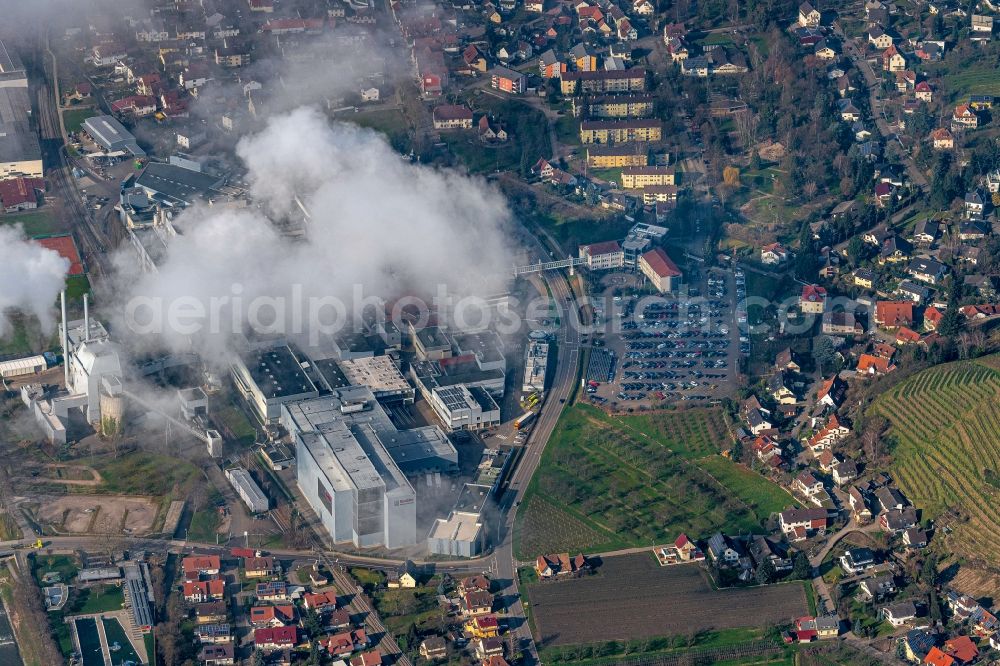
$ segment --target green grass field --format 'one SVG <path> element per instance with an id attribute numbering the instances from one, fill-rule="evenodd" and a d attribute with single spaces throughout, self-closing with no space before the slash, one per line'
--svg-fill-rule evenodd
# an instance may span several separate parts
<path id="1" fill-rule="evenodd" d="M 172 494 L 176 488 L 182 492 L 201 476 L 197 468 L 190 463 L 179 459 L 142 451 L 135 451 L 111 460 L 95 463 L 94 467 L 102 474 L 103 482 L 97 487 L 80 486 L 81 492 L 90 493 L 94 492 L 129 495 L 166 496 Z"/>
<path id="2" fill-rule="evenodd" d="M 995 546 L 1000 540 L 1000 517 L 996 510 L 1000 492 L 986 481 L 1000 470 L 1000 356 L 993 356 L 977 361 L 965 361 L 937 366 L 916 374 L 879 397 L 870 409 L 892 423 L 890 434 L 898 443 L 893 453 L 893 471 L 902 489 L 914 505 L 923 509 L 925 518 L 941 519 L 954 530 L 946 538 L 947 551 L 960 557 L 981 560 L 993 565 L 1000 564 L 1000 553 Z"/>
<path id="3" fill-rule="evenodd" d="M 971 95 L 987 95 L 1000 96 L 1000 79 L 995 68 L 984 63 L 968 67 L 957 73 L 950 73 L 943 77 L 950 101 L 956 103 L 966 100 Z"/>
<path id="4" fill-rule="evenodd" d="M 649 546 L 674 540 L 682 531 L 697 539 L 718 530 L 747 531 L 756 528 L 774 512 L 796 503 L 782 488 L 718 455 L 728 435 L 719 410 L 707 409 L 631 417 L 611 417 L 587 404 L 566 408 L 545 450 L 540 467 L 530 482 L 515 528 L 515 548 L 520 558 L 527 559 L 543 553 L 564 551 L 603 552 L 628 547 Z"/>
<path id="5" fill-rule="evenodd" d="M 393 146 L 399 150 L 406 148 L 410 143 L 409 139 L 410 125 L 403 113 L 397 109 L 366 111 L 354 115 L 342 118 L 360 126 L 372 129 L 385 135 Z"/>
<path id="6" fill-rule="evenodd" d="M 82 124 L 86 119 L 96 115 L 100 115 L 94 108 L 85 108 L 83 109 L 73 109 L 63 111 L 63 120 L 65 127 L 67 133 L 77 132 L 82 128 Z"/>
<path id="7" fill-rule="evenodd" d="M 513 142 L 495 146 L 487 146 L 479 141 L 475 130 L 443 132 L 441 139 L 455 156 L 471 173 L 486 173 L 496 171 L 516 170 L 520 164 L 521 151 L 519 146 Z"/>
<path id="8" fill-rule="evenodd" d="M 0 216 L 0 225 L 11 225 L 20 224 L 28 237 L 54 234 L 63 231 L 62 227 L 52 211 L 44 209 L 16 214 L 7 214 Z"/>
<path id="9" fill-rule="evenodd" d="M 686 656 L 695 664 L 725 664 L 731 666 L 748 666 L 752 664 L 794 665 L 794 648 L 782 647 L 774 632 L 750 628 L 736 628 L 701 632 L 694 635 L 665 636 L 656 638 L 567 646 L 546 647 L 539 651 L 543 663 L 552 663 L 564 666 L 613 666 L 627 659 L 640 659 L 655 663 L 658 658 L 665 660 Z M 759 652 L 756 656 L 737 657 L 741 651 L 752 653 Z"/>

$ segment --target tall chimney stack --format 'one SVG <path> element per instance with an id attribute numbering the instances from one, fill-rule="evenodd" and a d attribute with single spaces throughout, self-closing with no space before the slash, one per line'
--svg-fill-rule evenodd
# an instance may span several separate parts
<path id="1" fill-rule="evenodd" d="M 70 380 L 69 360 L 68 339 L 68 326 L 66 304 L 66 295 L 64 290 L 60 293 L 61 303 L 62 329 L 62 343 L 64 362 L 64 376 L 66 389 L 69 390 Z"/>
<path id="2" fill-rule="evenodd" d="M 84 342 L 90 342 L 90 327 L 88 294 L 84 293 L 83 297 L 84 317 Z"/>

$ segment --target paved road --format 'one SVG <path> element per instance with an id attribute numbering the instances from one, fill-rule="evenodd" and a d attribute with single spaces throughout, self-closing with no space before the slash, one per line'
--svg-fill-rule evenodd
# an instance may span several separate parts
<path id="1" fill-rule="evenodd" d="M 910 177 L 911 182 L 924 191 L 929 187 L 926 179 L 910 156 L 909 152 L 895 133 L 891 130 L 885 117 L 882 102 L 879 96 L 880 87 L 880 78 L 875 72 L 863 53 L 859 49 L 854 41 L 846 38 L 839 23 L 835 22 L 833 26 L 835 32 L 845 45 L 847 54 L 856 66 L 862 73 L 867 84 L 870 101 L 870 108 L 877 127 L 882 137 L 888 141 L 895 139 L 900 147 L 900 157 L 905 164 Z"/>

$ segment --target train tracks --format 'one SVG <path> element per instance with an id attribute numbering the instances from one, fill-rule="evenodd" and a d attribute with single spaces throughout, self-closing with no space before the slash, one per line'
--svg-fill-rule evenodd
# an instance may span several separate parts
<path id="1" fill-rule="evenodd" d="M 46 163 L 46 176 L 54 191 L 64 203 L 64 214 L 71 217 L 71 230 L 80 244 L 87 265 L 91 273 L 99 277 L 105 277 L 110 271 L 110 262 L 105 254 L 109 244 L 103 233 L 95 227 L 90 212 L 82 202 L 82 195 L 73 180 L 70 171 L 71 167 L 65 151 L 65 138 L 62 132 L 57 99 L 58 91 L 58 82 L 53 54 L 51 65 L 46 64 L 46 53 L 52 53 L 41 46 L 44 40 L 40 38 L 36 54 L 36 66 L 44 77 L 44 83 L 37 87 L 38 124 L 43 146 L 43 158 Z"/>

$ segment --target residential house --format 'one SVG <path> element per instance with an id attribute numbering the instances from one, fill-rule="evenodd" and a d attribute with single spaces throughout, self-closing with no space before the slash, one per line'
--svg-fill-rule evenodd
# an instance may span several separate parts
<path id="1" fill-rule="evenodd" d="M 870 522 L 873 516 L 865 498 L 864 493 L 856 486 L 852 486 L 848 492 L 848 500 L 852 515 L 857 522 L 862 524 Z"/>
<path id="2" fill-rule="evenodd" d="M 847 388 L 846 383 L 841 380 L 838 374 L 824 381 L 817 393 L 817 400 L 818 404 L 829 406 L 835 409 L 839 408 L 843 401 Z"/>
<path id="3" fill-rule="evenodd" d="M 927 103 L 931 103 L 933 99 L 933 89 L 927 81 L 921 81 L 915 85 L 914 91 L 916 99 Z"/>
<path id="4" fill-rule="evenodd" d="M 956 636 L 945 641 L 943 647 L 944 652 L 955 659 L 961 665 L 970 664 L 978 659 L 980 653 L 978 648 L 969 636 Z"/>
<path id="5" fill-rule="evenodd" d="M 736 566 L 745 554 L 745 550 L 740 542 L 718 532 L 708 539 L 707 546 L 708 554 L 714 560 L 721 565 L 730 566 Z"/>
<path id="6" fill-rule="evenodd" d="M 931 650 L 935 648 L 936 636 L 923 629 L 914 629 L 907 632 L 902 641 L 904 654 L 907 660 L 914 663 L 922 663 Z"/>
<path id="7" fill-rule="evenodd" d="M 445 641 L 441 636 L 432 636 L 423 640 L 420 645 L 419 652 L 424 659 L 430 660 L 447 659 L 447 649 Z"/>
<path id="8" fill-rule="evenodd" d="M 491 638 L 499 636 L 499 625 L 496 616 L 492 615 L 476 616 L 469 619 L 465 625 L 465 629 L 475 638 Z"/>
<path id="9" fill-rule="evenodd" d="M 796 540 L 804 538 L 811 533 L 825 531 L 828 523 L 828 514 L 826 508 L 808 508 L 804 509 L 789 509 L 779 514 L 779 524 L 784 534 Z"/>
<path id="10" fill-rule="evenodd" d="M 988 199 L 987 195 L 980 188 L 976 188 L 966 193 L 964 201 L 964 214 L 967 220 L 982 220 Z"/>
<path id="11" fill-rule="evenodd" d="M 470 45 L 462 52 L 463 61 L 469 69 L 481 73 L 485 73 L 488 67 L 488 62 L 486 58 L 476 45 Z"/>
<path id="12" fill-rule="evenodd" d="M 321 614 L 331 611 L 336 610 L 337 606 L 336 590 L 328 590 L 323 592 L 307 593 L 303 595 L 303 600 L 305 608 L 309 610 L 313 610 Z"/>
<path id="13" fill-rule="evenodd" d="M 320 646 L 331 656 L 337 658 L 347 657 L 353 653 L 368 648 L 370 644 L 370 640 L 363 628 L 343 632 L 319 639 Z"/>
<path id="14" fill-rule="evenodd" d="M 862 594 L 868 599 L 874 601 L 880 601 L 893 595 L 896 591 L 894 576 L 890 573 L 881 573 L 864 580 L 859 584 L 859 588 Z"/>
<path id="15" fill-rule="evenodd" d="M 434 108 L 432 112 L 432 120 L 434 129 L 440 130 L 457 129 L 471 129 L 473 125 L 473 114 L 471 110 L 466 107 L 457 105 L 442 105 Z"/>
<path id="16" fill-rule="evenodd" d="M 380 651 L 378 649 L 362 653 L 350 659 L 349 666 L 382 666 L 382 656 Z"/>
<path id="17" fill-rule="evenodd" d="M 831 335 L 859 335 L 863 333 L 863 328 L 861 324 L 857 319 L 854 313 L 842 311 L 828 311 L 823 314 L 821 329 L 824 334 Z"/>
<path id="18" fill-rule="evenodd" d="M 808 497 L 809 497 L 824 491 L 823 483 L 808 470 L 804 470 L 794 480 L 792 486 L 794 490 Z"/>
<path id="19" fill-rule="evenodd" d="M 572 557 L 567 553 L 558 553 L 560 554 L 543 555 L 536 558 L 535 568 L 538 575 L 543 578 L 576 574 L 580 573 L 588 568 L 588 565 L 585 558 L 582 554 Z"/>
<path id="20" fill-rule="evenodd" d="M 799 301 L 799 308 L 802 313 L 821 314 L 825 311 L 827 293 L 825 288 L 815 285 L 805 285 L 802 289 Z"/>
<path id="21" fill-rule="evenodd" d="M 907 268 L 907 272 L 916 279 L 931 284 L 939 284 L 948 272 L 948 267 L 941 263 L 929 258 L 919 257 L 911 260 Z"/>
<path id="22" fill-rule="evenodd" d="M 896 488 L 889 486 L 881 486 L 876 492 L 876 498 L 882 511 L 899 510 L 909 505 L 909 503 L 905 496 Z"/>
<path id="23" fill-rule="evenodd" d="M 791 389 L 789 376 L 788 378 L 785 372 L 776 372 L 768 381 L 768 388 L 773 398 L 780 404 L 794 404 L 799 401 L 796 393 Z"/>
<path id="24" fill-rule="evenodd" d="M 905 530 L 903 534 L 903 543 L 908 547 L 918 549 L 926 547 L 929 538 L 926 531 L 913 527 Z"/>
<path id="25" fill-rule="evenodd" d="M 840 463 L 833 466 L 832 471 L 832 477 L 835 483 L 839 486 L 854 480 L 858 477 L 858 468 L 856 462 L 849 460 Z"/>
<path id="26" fill-rule="evenodd" d="M 974 129 L 978 127 L 979 119 L 975 111 L 967 104 L 957 105 L 954 111 L 951 121 L 952 129 Z"/>
<path id="27" fill-rule="evenodd" d="M 269 556 L 263 557 L 244 558 L 244 570 L 246 578 L 261 578 L 270 576 L 275 574 L 277 570 L 275 566 L 274 558 Z"/>
<path id="28" fill-rule="evenodd" d="M 214 624 L 225 623 L 228 618 L 228 608 L 225 602 L 221 601 L 211 602 L 197 603 L 194 609 L 195 619 L 198 624 Z"/>
<path id="29" fill-rule="evenodd" d="M 194 628 L 193 632 L 196 639 L 200 644 L 222 644 L 231 643 L 233 639 L 233 634 L 232 627 L 227 623 L 221 624 L 208 624 L 198 625 Z"/>
<path id="30" fill-rule="evenodd" d="M 924 219 L 918 222 L 914 230 L 913 241 L 930 245 L 937 240 L 940 233 L 940 224 L 935 220 Z"/>
<path id="31" fill-rule="evenodd" d="M 787 347 L 776 355 L 775 360 L 775 368 L 779 371 L 784 371 L 801 372 L 801 367 L 798 361 L 798 355 L 789 347 Z"/>
<path id="32" fill-rule="evenodd" d="M 874 27 L 868 31 L 868 42 L 876 48 L 883 51 L 893 45 L 893 37 L 880 27 Z"/>
<path id="33" fill-rule="evenodd" d="M 930 296 L 930 291 L 927 287 L 908 280 L 903 280 L 897 287 L 895 294 L 903 298 L 907 298 L 918 305 L 927 300 Z"/>
<path id="34" fill-rule="evenodd" d="M 914 321 L 913 306 L 913 302 L 908 300 L 904 301 L 880 301 L 876 302 L 876 307 L 874 319 L 876 324 L 887 329 L 894 329 L 904 326 L 910 326 Z"/>
<path id="35" fill-rule="evenodd" d="M 298 643 L 299 639 L 297 626 L 287 626 L 283 627 L 273 627 L 259 628 L 254 630 L 254 644 L 256 648 L 266 652 L 287 648 L 294 648 Z"/>
<path id="36" fill-rule="evenodd" d="M 190 603 L 198 603 L 211 600 L 220 600 L 224 598 L 225 582 L 219 579 L 205 581 L 191 581 L 183 583 L 183 598 Z"/>
<path id="37" fill-rule="evenodd" d="M 858 268 L 853 273 L 853 281 L 854 285 L 868 289 L 874 289 L 874 273 L 871 269 L 863 268 Z"/>
<path id="38" fill-rule="evenodd" d="M 765 561 L 770 561 L 776 571 L 780 573 L 790 571 L 793 565 L 791 559 L 786 551 L 774 541 L 762 535 L 755 535 L 750 538 L 748 545 L 748 551 L 754 564 L 758 568 L 763 565 Z"/>
<path id="39" fill-rule="evenodd" d="M 837 415 L 833 414 L 821 430 L 814 434 L 809 440 L 808 445 L 813 454 L 817 455 L 824 450 L 828 450 L 831 446 L 845 437 L 850 433 L 850 430 L 845 424 L 841 422 Z"/>
<path id="40" fill-rule="evenodd" d="M 250 622 L 252 626 L 259 627 L 277 627 L 295 623 L 296 619 L 295 606 L 290 604 L 285 605 L 267 606 L 255 606 L 250 609 Z"/>
<path id="41" fill-rule="evenodd" d="M 879 612 L 880 618 L 887 621 L 894 627 L 898 627 L 911 622 L 917 618 L 917 609 L 912 601 L 905 601 L 883 607 Z"/>
<path id="42" fill-rule="evenodd" d="M 493 595 L 489 591 L 473 590 L 464 594 L 461 598 L 460 605 L 463 613 L 469 616 L 485 615 L 490 613 L 492 610 L 494 599 Z"/>
<path id="43" fill-rule="evenodd" d="M 750 430 L 753 435 L 760 435 L 761 433 L 772 429 L 774 425 L 760 410 L 752 409 L 747 411 L 745 415 L 746 421 Z"/>
<path id="44" fill-rule="evenodd" d="M 845 98 L 837 101 L 838 111 L 843 122 L 856 122 L 861 119 L 861 111 L 854 105 L 852 100 Z"/>
<path id="45" fill-rule="evenodd" d="M 705 555 L 697 545 L 682 533 L 672 544 L 657 550 L 656 555 L 661 564 L 680 564 L 680 563 L 701 561 L 705 559 Z"/>
<path id="46" fill-rule="evenodd" d="M 489 592 L 491 587 L 489 579 L 482 575 L 477 574 L 462 579 L 458 585 L 458 590 L 460 594 L 464 594 L 468 592 L 479 591 Z"/>
<path id="47" fill-rule="evenodd" d="M 235 652 L 233 643 L 225 644 L 209 644 L 202 647 L 198 654 L 198 660 L 205 666 L 230 666 L 235 664 Z"/>
<path id="48" fill-rule="evenodd" d="M 387 572 L 387 582 L 386 584 L 388 588 L 397 588 L 412 589 L 417 587 L 417 580 L 412 574 L 405 570 L 391 570 Z"/>
<path id="49" fill-rule="evenodd" d="M 980 14 L 973 13 L 971 19 L 971 29 L 974 35 L 978 33 L 986 36 L 985 38 L 988 40 L 993 30 L 994 24 L 994 17 L 990 15 Z"/>
<path id="50" fill-rule="evenodd" d="M 954 138 L 951 132 L 946 128 L 937 128 L 930 135 L 934 150 L 952 150 L 954 147 Z"/>
<path id="51" fill-rule="evenodd" d="M 917 511 L 912 507 L 907 507 L 903 509 L 895 509 L 886 511 L 879 516 L 879 525 L 882 530 L 891 534 L 898 534 L 916 526 L 917 522 Z"/>
<path id="52" fill-rule="evenodd" d="M 806 1 L 799 5 L 798 21 L 799 25 L 806 27 L 810 27 L 814 28 L 819 27 L 821 20 L 821 13 L 813 7 L 808 1 Z"/>
<path id="53" fill-rule="evenodd" d="M 784 263 L 789 257 L 788 251 L 784 248 L 782 244 L 777 242 L 765 245 L 761 249 L 761 263 L 768 265 L 776 265 Z"/>
<path id="54" fill-rule="evenodd" d="M 502 639 L 494 637 L 495 638 L 476 639 L 473 644 L 474 652 L 477 659 L 485 660 L 491 657 L 499 656 L 502 657 L 504 653 L 504 643 Z"/>
<path id="55" fill-rule="evenodd" d="M 882 54 L 883 70 L 890 72 L 903 72 L 906 68 L 906 62 L 905 58 L 899 51 L 895 45 L 890 45 Z"/>
<path id="56" fill-rule="evenodd" d="M 868 548 L 858 547 L 860 548 L 848 548 L 840 558 L 840 566 L 848 575 L 855 575 L 874 567 L 876 563 L 874 553 Z"/>

